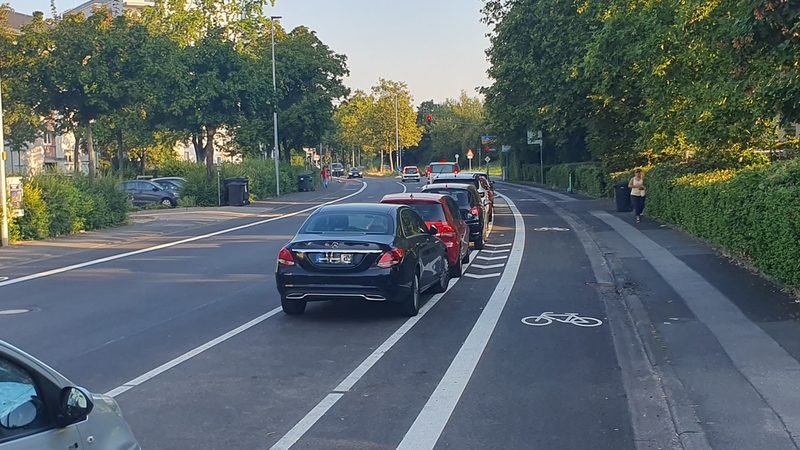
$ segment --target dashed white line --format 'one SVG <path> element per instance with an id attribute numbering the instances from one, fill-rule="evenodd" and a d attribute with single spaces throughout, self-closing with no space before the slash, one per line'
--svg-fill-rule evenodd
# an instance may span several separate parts
<path id="1" fill-rule="evenodd" d="M 364 191 L 368 185 L 364 181 L 361 189 L 353 193 L 343 197 L 298 211 L 243 225 L 181 240 L 162 244 L 146 248 L 89 261 L 33 274 L 5 281 L 0 281 L 0 287 L 16 284 L 66 272 L 141 254 L 147 253 L 172 247 L 228 233 L 291 217 L 314 210 L 326 205 L 336 203 L 352 197 Z"/>
<path id="2" fill-rule="evenodd" d="M 470 379 L 490 339 L 515 283 L 521 263 L 525 241 L 525 233 L 524 220 L 512 201 L 506 198 L 515 218 L 515 233 L 513 246 L 520 250 L 510 255 L 508 264 L 487 304 L 445 374 L 397 448 L 401 450 L 409 450 L 432 449 L 439 439 Z"/>
<path id="3" fill-rule="evenodd" d="M 472 268 L 483 269 L 488 269 L 499 268 L 504 267 L 504 264 L 496 264 L 484 265 L 478 264 L 474 264 L 473 263 Z"/>
<path id="4" fill-rule="evenodd" d="M 508 255 L 504 256 L 498 256 L 494 257 L 484 256 L 477 256 L 477 259 L 479 259 L 487 261 L 491 261 L 507 259 L 508 257 Z"/>
<path id="5" fill-rule="evenodd" d="M 496 244 L 492 244 L 488 243 L 484 245 L 487 247 L 494 248 L 510 247 L 513 245 L 510 243 Z"/>
<path id="6" fill-rule="evenodd" d="M 281 311 L 281 306 L 257 317 L 246 323 L 177 357 L 170 361 L 155 368 L 140 376 L 135 378 L 108 392 L 104 395 L 115 397 L 137 386 L 200 354 L 233 337 L 257 325 Z"/>
<path id="7" fill-rule="evenodd" d="M 464 276 L 477 279 L 483 279 L 488 278 L 499 277 L 503 274 L 501 273 L 480 274 L 466 273 L 465 272 Z"/>

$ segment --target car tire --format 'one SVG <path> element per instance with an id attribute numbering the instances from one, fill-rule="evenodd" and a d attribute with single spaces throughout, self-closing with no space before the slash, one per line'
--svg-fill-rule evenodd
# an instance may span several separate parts
<path id="1" fill-rule="evenodd" d="M 480 234 L 478 238 L 474 241 L 474 248 L 477 250 L 482 250 L 484 247 L 484 230 L 482 229 Z"/>
<path id="2" fill-rule="evenodd" d="M 455 265 L 451 265 L 449 268 L 450 278 L 458 278 L 462 276 L 464 260 L 466 258 L 468 262 L 468 255 L 464 258 L 460 258 L 462 257 L 457 258 L 457 262 Z"/>
<path id="3" fill-rule="evenodd" d="M 445 254 L 443 258 L 443 265 L 441 274 L 439 280 L 431 289 L 431 293 L 442 293 L 446 291 L 448 287 L 451 275 L 449 262 Z"/>
<path id="4" fill-rule="evenodd" d="M 283 312 L 288 315 L 299 315 L 303 314 L 306 308 L 307 302 L 303 300 L 291 300 L 281 297 L 281 304 Z"/>
<path id="5" fill-rule="evenodd" d="M 467 248 L 467 252 L 466 253 L 462 259 L 462 264 L 466 264 L 470 262 L 469 254 L 470 256 L 469 242 L 466 243 Z"/>
<path id="6" fill-rule="evenodd" d="M 420 296 L 419 283 L 419 276 L 416 272 L 412 280 L 412 291 L 403 301 L 400 305 L 402 315 L 408 317 L 412 317 L 417 315 L 419 311 Z"/>
<path id="7" fill-rule="evenodd" d="M 177 202 L 171 199 L 167 198 L 162 198 L 159 203 L 164 206 L 171 207 L 169 208 L 174 208 L 177 206 Z"/>

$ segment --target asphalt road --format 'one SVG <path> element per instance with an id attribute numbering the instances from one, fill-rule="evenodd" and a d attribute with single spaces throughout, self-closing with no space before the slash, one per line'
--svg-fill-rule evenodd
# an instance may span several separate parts
<path id="1" fill-rule="evenodd" d="M 419 190 L 421 185 L 380 178 L 334 183 L 330 189 L 294 195 L 223 220 L 195 221 L 120 243 L 87 245 L 79 238 L 65 240 L 61 251 L 1 255 L 0 310 L 29 309 L 28 314 L 0 315 L 0 337 L 43 359 L 82 387 L 116 396 L 144 449 L 404 449 L 445 448 L 462 449 L 795 448 L 800 432 L 800 325 L 800 308 L 789 296 L 683 234 L 648 221 L 634 228 L 629 216 L 608 212 L 610 204 L 500 182 L 493 228 L 485 251 L 473 251 L 471 263 L 445 294 L 427 295 L 421 315 L 407 320 L 385 305 L 362 302 L 311 303 L 304 316 L 289 317 L 282 314 L 273 276 L 276 254 L 314 207 L 326 202 L 378 201 L 384 194 Z"/>

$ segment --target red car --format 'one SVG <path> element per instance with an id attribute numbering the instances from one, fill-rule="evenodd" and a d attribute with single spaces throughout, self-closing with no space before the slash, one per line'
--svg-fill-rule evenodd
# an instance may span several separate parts
<path id="1" fill-rule="evenodd" d="M 380 203 L 401 204 L 408 205 L 420 215 L 428 227 L 432 225 L 436 227 L 438 231 L 436 236 L 443 241 L 446 247 L 449 263 L 451 277 L 461 277 L 463 264 L 469 261 L 469 227 L 461 217 L 460 209 L 453 199 L 447 194 L 405 193 L 403 194 L 390 194 L 383 197 Z"/>

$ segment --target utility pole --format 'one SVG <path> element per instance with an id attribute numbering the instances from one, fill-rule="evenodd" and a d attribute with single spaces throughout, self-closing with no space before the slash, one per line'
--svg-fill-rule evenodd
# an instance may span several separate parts
<path id="1" fill-rule="evenodd" d="M 2 91 L 0 85 L 0 213 L 3 217 L 0 217 L 0 246 L 5 247 L 9 246 L 9 209 L 7 203 L 7 186 L 5 168 L 5 162 L 6 158 L 5 145 L 3 130 L 3 119 L 2 96 Z"/>
<path id="2" fill-rule="evenodd" d="M 280 196 L 280 182 L 279 159 L 280 159 L 278 143 L 278 127 L 277 104 L 272 106 L 274 107 L 273 119 L 274 129 L 274 146 L 273 146 L 276 182 L 276 197 Z M 275 32 L 274 21 L 281 18 L 281 16 L 270 16 L 271 24 L 272 68 L 273 87 L 275 96 L 275 100 L 277 103 L 277 89 L 276 74 L 275 51 Z"/>

